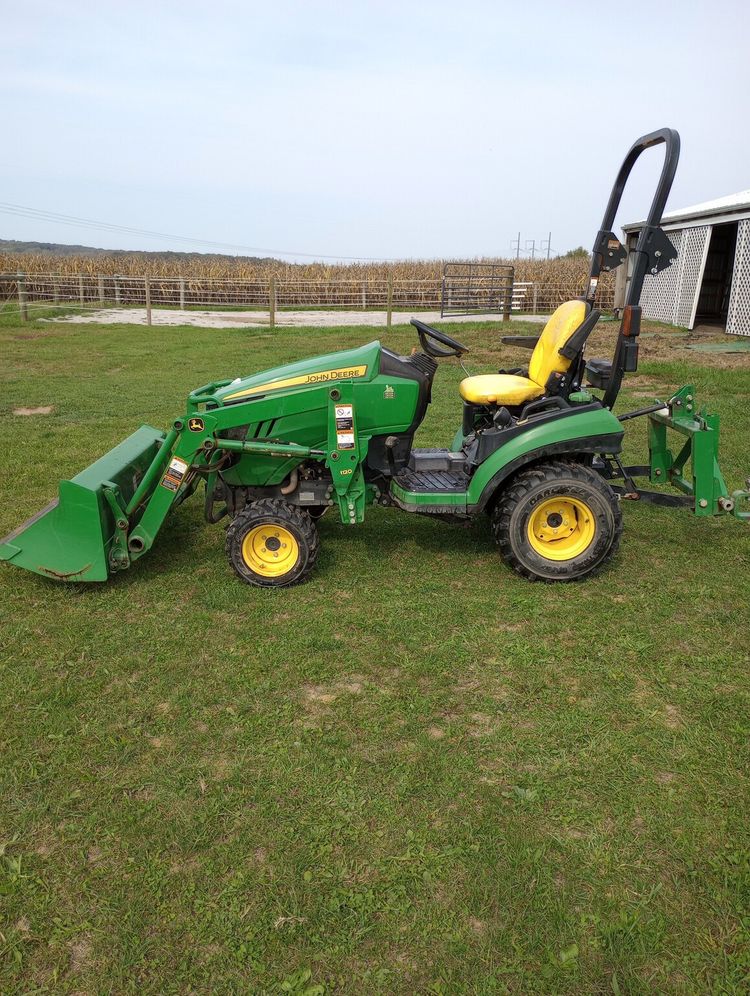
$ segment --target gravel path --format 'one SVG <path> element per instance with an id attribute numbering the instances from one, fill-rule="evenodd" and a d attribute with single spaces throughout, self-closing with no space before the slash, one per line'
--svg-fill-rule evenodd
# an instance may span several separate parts
<path id="1" fill-rule="evenodd" d="M 267 311 L 187 311 L 154 308 L 152 312 L 152 326 L 187 325 L 211 328 L 252 327 L 268 327 L 269 315 Z M 276 313 L 276 327 L 292 327 L 381 326 L 386 326 L 386 313 L 381 311 L 334 311 L 315 310 L 311 311 L 281 311 Z M 112 324 L 147 324 L 145 309 L 113 309 L 96 310 L 82 314 L 69 315 L 45 320 L 54 322 Z M 501 317 L 496 314 L 461 316 L 451 316 L 441 319 L 439 312 L 420 312 L 394 311 L 392 317 L 393 324 L 408 324 L 411 318 L 417 316 L 427 324 L 438 324 L 442 321 L 458 322 L 481 321 L 501 322 Z M 544 322 L 545 318 L 538 316 L 516 315 L 525 321 Z"/>

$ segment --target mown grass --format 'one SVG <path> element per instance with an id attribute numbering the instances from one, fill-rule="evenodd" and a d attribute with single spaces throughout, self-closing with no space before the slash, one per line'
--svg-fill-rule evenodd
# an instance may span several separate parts
<path id="1" fill-rule="evenodd" d="M 623 548 L 610 570 L 583 585 L 540 587 L 518 580 L 500 563 L 484 521 L 466 529 L 379 509 L 355 530 L 325 516 L 319 566 L 311 583 L 289 591 L 265 592 L 241 586 L 224 560 L 222 528 L 205 526 L 197 497 L 169 521 L 150 555 L 107 585 L 65 587 L 8 567 L 0 572 L 2 753 L 0 820 L 0 992 L 447 993 L 746 992 L 750 979 L 750 841 L 748 835 L 748 530 L 732 519 L 699 521 L 686 512 L 627 504 Z M 0 321 L 3 425 L 0 536 L 44 503 L 67 478 L 145 421 L 164 427 L 182 410 L 185 395 L 194 385 L 365 340 L 367 329 L 213 330 L 31 323 L 23 327 Z M 643 341 L 644 362 L 628 399 L 637 405 L 688 380 L 723 418 L 724 472 L 737 487 L 748 471 L 749 361 L 687 352 L 676 334 Z M 447 445 L 459 420 L 458 365 L 443 363 L 420 443 Z M 467 361 L 486 371 L 524 356 L 499 346 L 496 327 L 460 325 L 454 331 L 476 348 Z M 412 330 L 371 331 L 399 349 L 411 348 Z M 645 426 L 629 427 L 631 457 L 642 451 Z M 14 416 L 14 408 L 54 405 L 50 416 Z"/>

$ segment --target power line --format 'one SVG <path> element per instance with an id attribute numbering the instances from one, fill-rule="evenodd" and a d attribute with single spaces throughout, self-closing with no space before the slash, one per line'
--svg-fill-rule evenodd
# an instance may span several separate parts
<path id="1" fill-rule="evenodd" d="M 557 251 L 551 249 L 551 231 L 550 231 L 546 240 L 542 240 L 541 247 L 540 251 L 546 251 L 546 257 L 549 262 L 551 252 L 557 253 Z"/>
<path id="2" fill-rule="evenodd" d="M 88 229 L 152 238 L 225 251 L 230 250 L 278 256 L 292 256 L 308 258 L 370 262 L 393 262 L 397 260 L 380 257 L 366 257 L 292 251 L 254 247 L 238 244 L 226 243 L 175 235 L 58 213 L 0 201 L 0 212 L 13 216 Z"/>

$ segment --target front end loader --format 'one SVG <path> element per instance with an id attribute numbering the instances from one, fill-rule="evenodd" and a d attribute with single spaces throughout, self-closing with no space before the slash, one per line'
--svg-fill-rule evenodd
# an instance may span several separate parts
<path id="1" fill-rule="evenodd" d="M 206 520 L 213 524 L 227 517 L 226 550 L 230 565 L 244 582 L 261 587 L 284 587 L 304 580 L 313 569 L 319 548 L 318 519 L 331 508 L 350 526 L 362 522 L 369 507 L 381 505 L 456 522 L 487 513 L 502 556 L 518 574 L 531 580 L 574 580 L 598 571 L 617 551 L 622 527 L 621 500 L 630 498 L 689 505 L 698 516 L 731 513 L 747 522 L 747 490 L 730 494 L 718 465 L 718 417 L 699 410 L 692 387 L 684 387 L 664 402 L 617 416 L 613 411 L 624 375 L 637 369 L 641 290 L 645 276 L 669 265 L 677 255 L 659 225 L 679 157 L 678 133 L 666 128 L 637 140 L 622 165 L 594 245 L 586 295 L 559 306 L 538 337 L 520 337 L 532 350 L 527 368 L 467 377 L 461 384 L 462 420 L 449 449 L 418 449 L 412 443 L 428 407 L 439 361 L 468 353 L 467 347 L 442 331 L 413 319 L 420 348 L 403 357 L 377 341 L 238 378 L 206 384 L 189 394 L 185 412 L 165 433 L 146 425 L 70 481 L 60 482 L 58 498 L 0 542 L 0 559 L 52 579 L 71 582 L 102 581 L 130 567 L 152 547 L 167 516 L 204 483 Z M 601 314 L 595 307 L 599 276 L 624 262 L 625 250 L 611 231 L 625 184 L 638 155 L 656 144 L 665 144 L 665 162 L 649 214 L 636 246 L 626 302 L 612 360 L 588 359 L 584 347 Z M 648 418 L 650 463 L 626 468 L 620 458 L 625 422 L 640 415 Z M 653 485 L 669 485 L 680 494 L 640 489 L 635 480 L 645 475 Z M 684 443 L 675 455 L 670 448 L 667 432 L 680 434 Z"/>

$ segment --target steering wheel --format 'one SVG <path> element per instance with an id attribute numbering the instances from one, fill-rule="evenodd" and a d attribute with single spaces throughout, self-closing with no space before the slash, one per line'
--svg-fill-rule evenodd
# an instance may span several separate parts
<path id="1" fill-rule="evenodd" d="M 469 352 L 469 348 L 446 334 L 412 317 L 411 323 L 417 330 L 420 343 L 425 353 L 434 358 L 442 358 L 452 356 L 460 356 Z M 443 349 L 435 345 L 431 340 L 434 340 L 449 348 Z"/>

